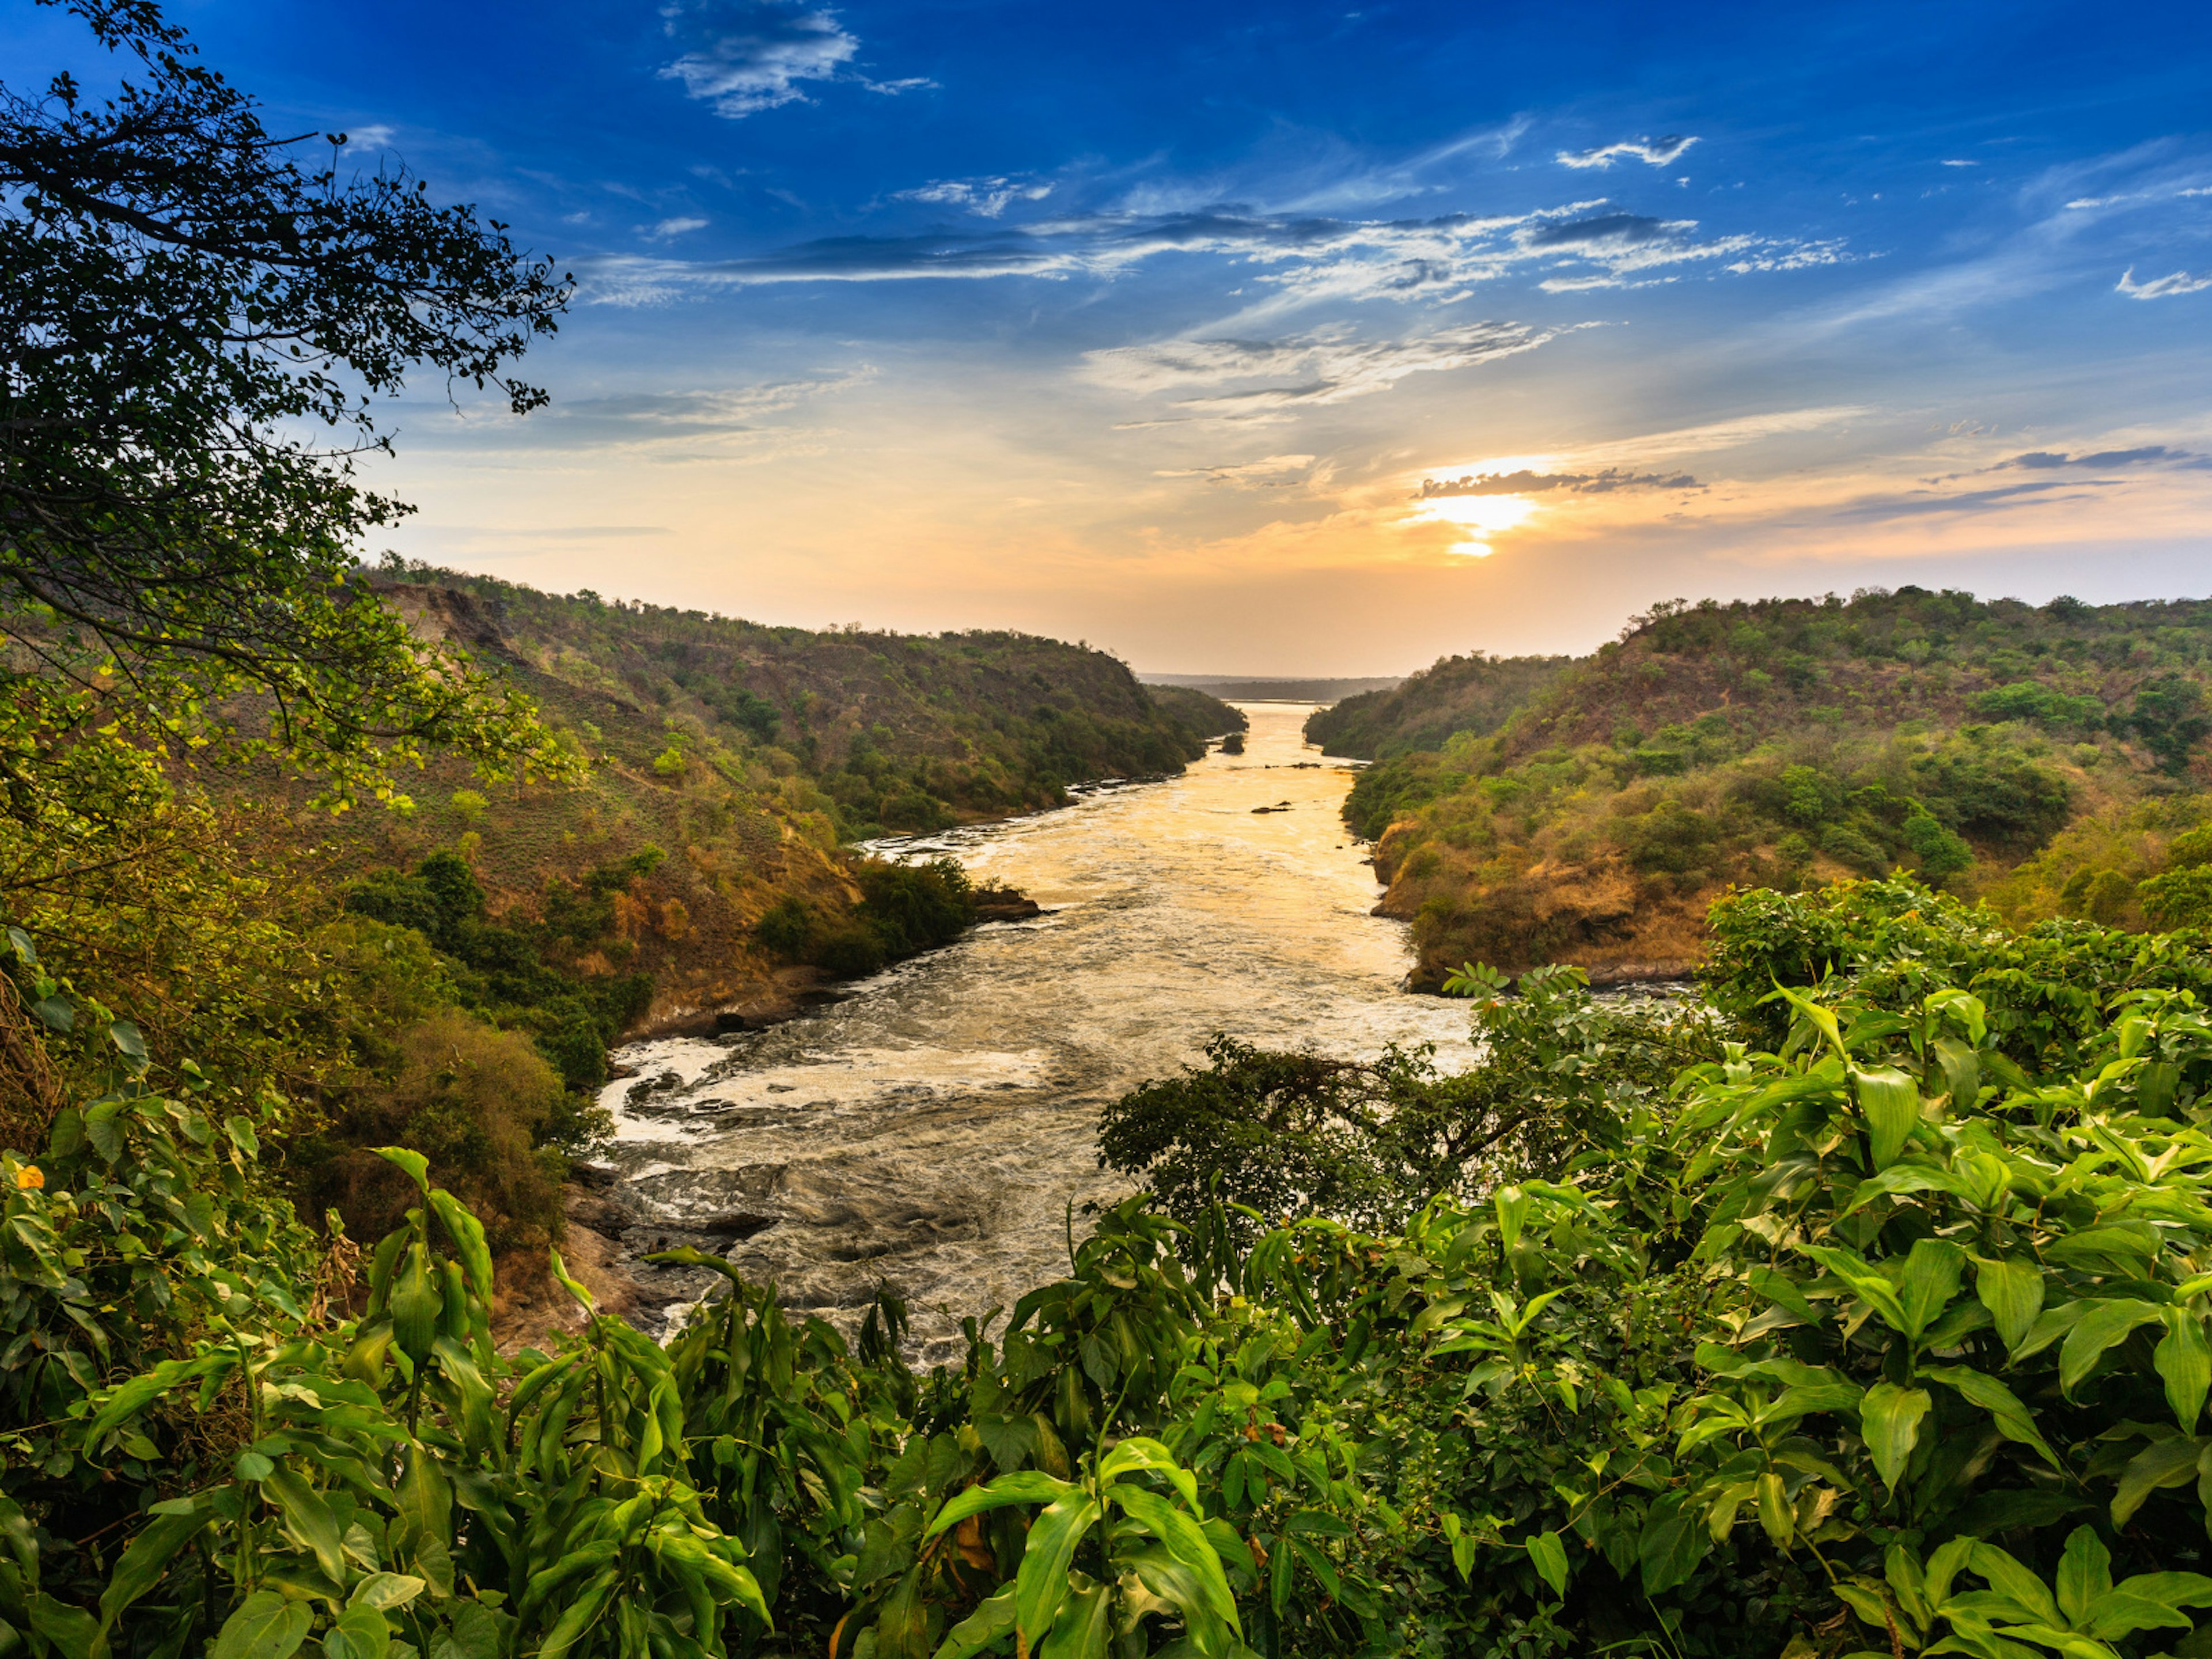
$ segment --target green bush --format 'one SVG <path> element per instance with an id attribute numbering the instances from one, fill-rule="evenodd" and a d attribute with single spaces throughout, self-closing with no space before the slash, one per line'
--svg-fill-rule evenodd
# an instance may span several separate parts
<path id="1" fill-rule="evenodd" d="M 1641 872 L 1691 875 L 1711 868 L 1719 849 L 1719 829 L 1711 817 L 1670 798 L 1647 811 L 1617 818 L 1610 831 L 1630 863 Z"/>
<path id="2" fill-rule="evenodd" d="M 2169 929 L 2184 927 L 2212 930 L 2212 865 L 2197 865 L 2170 871 L 2137 884 L 2135 890 L 2146 915 L 2155 926 Z"/>
<path id="3" fill-rule="evenodd" d="M 2094 731 L 2104 724 L 2106 712 L 2102 702 L 2094 697 L 2070 696 L 2033 681 L 2016 681 L 1978 693 L 1969 700 L 1969 707 L 1978 717 L 1996 721 L 2032 721 L 2054 730 Z"/>
<path id="4" fill-rule="evenodd" d="M 414 1191 L 398 1170 L 365 1148 L 383 1144 L 402 1144 L 422 1154 L 439 1179 L 479 1214 L 495 1252 L 542 1246 L 560 1237 L 562 1224 L 559 1188 L 567 1167 L 558 1154 L 543 1145 L 566 1102 L 562 1079 L 525 1035 L 497 1029 L 449 1009 L 399 1034 L 397 1066 L 389 1081 L 370 1088 L 334 1127 L 345 1143 L 316 1168 L 309 1194 L 317 1208 L 335 1207 L 352 1233 L 379 1236 L 400 1223 Z"/>
<path id="5" fill-rule="evenodd" d="M 1923 875 L 1932 883 L 1937 884 L 1972 866 L 1972 852 L 1964 841 L 1925 811 L 1915 811 L 1907 817 L 1903 826 L 1903 837 L 1919 861 Z"/>

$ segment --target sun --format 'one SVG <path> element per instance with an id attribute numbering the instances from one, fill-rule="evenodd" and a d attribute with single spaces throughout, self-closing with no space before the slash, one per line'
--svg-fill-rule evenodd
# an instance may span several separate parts
<path id="1" fill-rule="evenodd" d="M 1449 523 L 1474 533 L 1449 549 L 1454 554 L 1478 557 L 1487 557 L 1496 550 L 1486 538 L 1517 528 L 1539 509 L 1536 502 L 1522 495 L 1434 496 L 1418 504 L 1416 517 L 1423 520 Z"/>

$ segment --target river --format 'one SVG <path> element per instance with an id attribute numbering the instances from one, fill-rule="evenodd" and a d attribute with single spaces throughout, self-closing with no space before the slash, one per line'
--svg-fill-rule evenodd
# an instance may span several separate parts
<path id="1" fill-rule="evenodd" d="M 633 1248 L 664 1238 L 722 1249 L 750 1278 L 773 1280 L 790 1306 L 831 1314 L 865 1304 L 884 1282 L 908 1297 L 921 1358 L 951 1358 L 957 1316 L 1004 1305 L 1066 1269 L 1066 1208 L 1121 1195 L 1127 1182 L 1097 1164 L 1094 1129 L 1100 1108 L 1137 1084 L 1191 1063 L 1215 1030 L 1260 1043 L 1369 1057 L 1389 1043 L 1435 1043 L 1440 1065 L 1457 1068 L 1470 1059 L 1466 1006 L 1401 990 L 1410 961 L 1404 925 L 1369 914 L 1382 890 L 1338 813 L 1353 774 L 1302 741 L 1310 705 L 1253 704 L 1245 754 L 1211 753 L 1176 779 L 1091 790 L 1066 809 L 884 844 L 888 855 L 954 854 L 976 876 L 1020 889 L 1048 912 L 1032 921 L 983 925 L 955 944 L 854 985 L 847 1000 L 766 1031 L 639 1042 L 615 1056 L 634 1075 L 608 1086 L 621 1197 L 646 1224 L 625 1233 Z"/>

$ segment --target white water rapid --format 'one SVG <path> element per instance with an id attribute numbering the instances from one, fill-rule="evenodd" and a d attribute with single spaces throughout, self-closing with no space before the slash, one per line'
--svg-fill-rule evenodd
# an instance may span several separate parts
<path id="1" fill-rule="evenodd" d="M 623 1236 L 633 1251 L 667 1240 L 724 1250 L 751 1279 L 773 1280 L 792 1307 L 831 1314 L 864 1305 L 884 1281 L 908 1297 L 924 1358 L 951 1358 L 957 1316 L 1006 1305 L 1066 1268 L 1065 1206 L 1118 1196 L 1127 1182 L 1098 1166 L 1094 1134 L 1099 1108 L 1131 1087 L 1194 1060 L 1209 1034 L 1365 1057 L 1392 1043 L 1433 1042 L 1439 1064 L 1456 1069 L 1469 1059 L 1466 1006 L 1401 991 L 1410 960 L 1403 925 L 1369 915 L 1381 890 L 1338 813 L 1353 774 L 1302 742 L 1308 705 L 1255 704 L 1244 755 L 1211 754 L 1177 779 L 1097 790 L 1062 811 L 884 844 L 893 857 L 954 854 L 974 874 L 1019 889 L 1049 912 L 1035 921 L 981 926 L 960 941 L 853 986 L 848 1000 L 767 1031 L 640 1042 L 615 1056 L 635 1075 L 609 1085 L 620 1198 L 641 1220 Z"/>

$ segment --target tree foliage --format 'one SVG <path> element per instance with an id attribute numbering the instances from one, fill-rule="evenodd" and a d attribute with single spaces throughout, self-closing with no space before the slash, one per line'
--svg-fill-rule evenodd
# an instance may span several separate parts
<path id="1" fill-rule="evenodd" d="M 352 787 L 375 782 L 386 759 L 433 741 L 462 745 L 495 764 L 532 750 L 539 736 L 526 706 L 497 695 L 461 652 L 419 641 L 354 573 L 361 537 L 402 511 L 352 482 L 350 456 L 386 443 L 373 424 L 373 399 L 395 392 L 417 368 L 498 392 L 518 414 L 544 401 L 508 367 L 532 339 L 551 331 L 568 284 L 465 206 L 442 206 L 397 165 L 343 179 L 342 139 L 319 165 L 302 163 L 296 140 L 270 134 L 252 100 L 207 66 L 149 0 L 77 0 L 70 7 L 121 66 L 120 83 L 103 99 L 63 72 L 39 89 L 0 88 L 0 621 L 22 651 L 102 690 L 112 672 L 176 731 L 242 736 L 318 758 Z"/>

